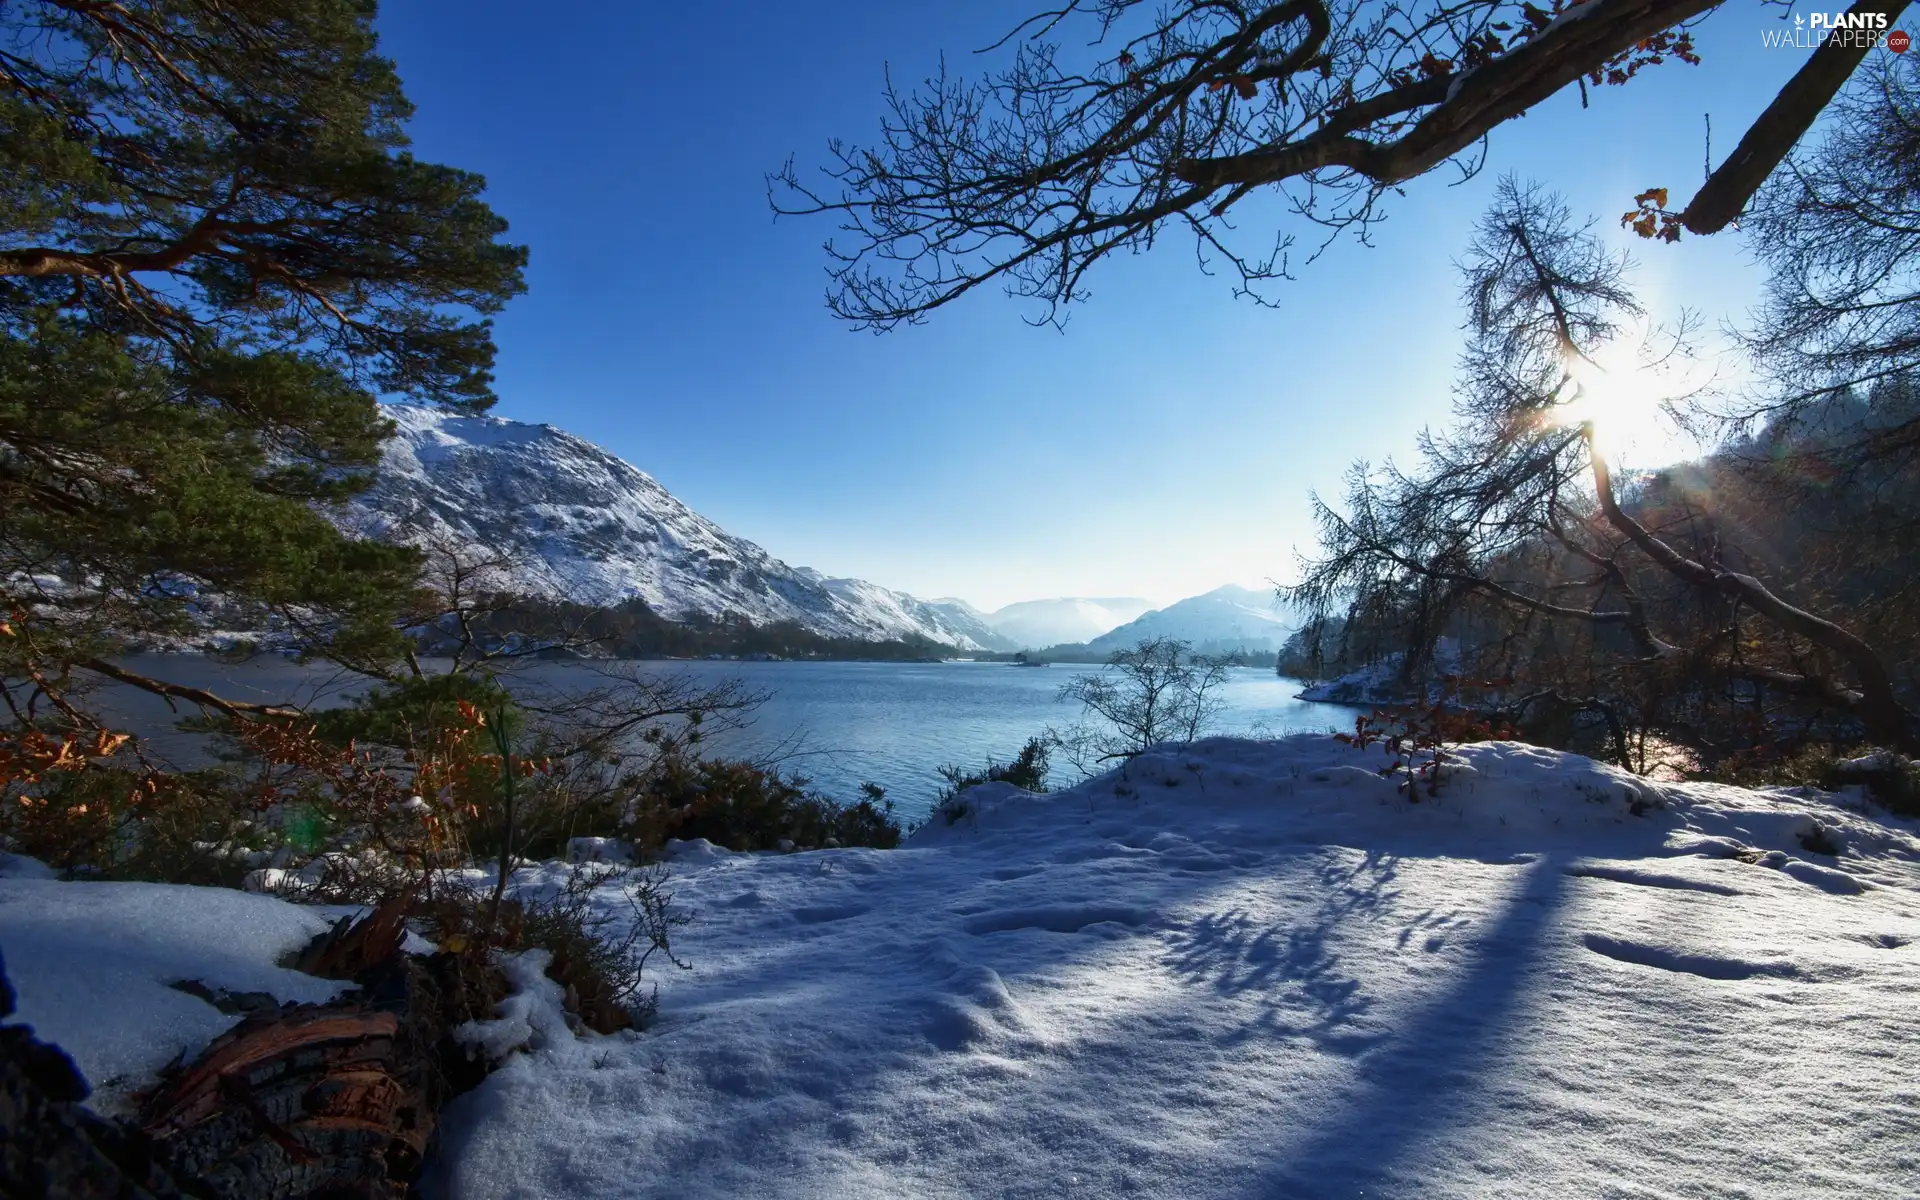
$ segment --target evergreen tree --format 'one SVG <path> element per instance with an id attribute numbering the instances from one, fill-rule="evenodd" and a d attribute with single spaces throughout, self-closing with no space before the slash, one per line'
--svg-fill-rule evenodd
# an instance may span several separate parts
<path id="1" fill-rule="evenodd" d="M 0 679 L 40 679 L 8 699 L 55 693 L 74 667 L 107 673 L 118 635 L 180 629 L 196 599 L 213 594 L 277 611 L 315 652 L 370 665 L 396 652 L 395 618 L 414 584 L 414 553 L 343 537 L 317 511 L 363 487 L 387 431 L 375 401 L 383 393 L 478 413 L 492 404 L 490 315 L 521 289 L 525 250 L 501 241 L 506 225 L 483 201 L 481 176 L 413 158 L 402 126 L 411 112 L 392 64 L 377 53 L 372 0 L 25 0 L 0 6 L 0 581 Z"/>

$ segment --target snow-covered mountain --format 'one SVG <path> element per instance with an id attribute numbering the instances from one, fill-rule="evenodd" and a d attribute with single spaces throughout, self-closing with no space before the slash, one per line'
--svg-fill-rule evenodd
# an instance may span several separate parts
<path id="1" fill-rule="evenodd" d="M 397 426 L 374 485 L 335 519 L 352 533 L 387 540 L 448 546 L 471 556 L 505 557 L 504 586 L 519 592 L 601 606 L 637 597 L 668 619 L 737 614 L 759 624 L 790 620 L 823 635 L 879 640 L 918 635 L 965 650 L 1016 648 L 961 601 L 926 601 L 858 579 L 836 579 L 780 561 L 752 542 L 733 536 L 677 499 L 653 478 L 598 446 L 553 427 L 489 417 L 460 417 L 424 407 L 392 405 L 383 411 Z"/>
<path id="2" fill-rule="evenodd" d="M 1037 649 L 1059 644 L 1087 642 L 1152 610 L 1152 601 L 1133 597 L 1110 597 L 1100 598 L 1066 597 L 1013 603 L 986 615 L 985 620 L 996 632 L 1022 647 Z"/>
<path id="3" fill-rule="evenodd" d="M 1090 649 L 1105 651 L 1126 648 L 1147 637 L 1174 637 L 1191 643 L 1197 648 L 1236 649 L 1250 651 L 1277 651 L 1300 622 L 1279 606 L 1272 591 L 1228 585 L 1147 613 L 1088 642 Z"/>

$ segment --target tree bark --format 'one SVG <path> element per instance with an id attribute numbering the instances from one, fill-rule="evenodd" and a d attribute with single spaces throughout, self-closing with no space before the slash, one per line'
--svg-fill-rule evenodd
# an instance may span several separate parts
<path id="1" fill-rule="evenodd" d="M 1862 61 L 1870 47 L 1864 41 L 1837 43 L 1830 39 L 1821 45 L 1750 127 L 1735 150 L 1705 182 L 1681 215 L 1681 222 L 1691 233 L 1715 234 L 1739 217 L 1757 190 L 1786 157 Z M 1910 0 L 1857 0 L 1848 14 L 1885 14 L 1889 31 Z"/>
<path id="2" fill-rule="evenodd" d="M 144 1104 L 141 1126 L 175 1162 L 223 1200 L 373 1200 L 405 1195 L 430 1149 L 439 1108 L 452 1093 L 479 1081 L 486 1067 L 468 1062 L 450 1036 L 475 1000 L 488 1005 L 499 993 L 466 998 L 458 964 L 450 954 L 421 959 L 399 953 L 401 902 L 392 902 L 315 940 L 298 962 L 302 969 L 356 979 L 361 989 L 350 998 L 323 1005 L 292 1005 L 249 1016 L 211 1044 L 197 1060 L 173 1072 Z"/>
<path id="3" fill-rule="evenodd" d="M 1835 623 L 1788 603 L 1751 575 L 1710 567 L 1684 556 L 1627 514 L 1617 502 L 1608 465 L 1593 443 L 1591 426 L 1587 427 L 1588 451 L 1598 502 L 1607 521 L 1659 565 L 1677 577 L 1696 586 L 1716 590 L 1752 608 L 1784 630 L 1830 652 L 1852 668 L 1858 680 L 1857 697 L 1837 686 L 1818 686 L 1818 690 L 1851 709 L 1860 718 L 1870 740 L 1909 753 L 1920 753 L 1920 722 L 1901 704 L 1883 660 L 1864 640 Z"/>

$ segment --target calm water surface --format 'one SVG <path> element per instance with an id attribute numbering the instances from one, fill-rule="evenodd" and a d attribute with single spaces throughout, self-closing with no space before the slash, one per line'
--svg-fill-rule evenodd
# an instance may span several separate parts
<path id="1" fill-rule="evenodd" d="M 646 669 L 682 673 L 705 685 L 736 678 L 771 697 L 744 730 L 721 734 L 709 743 L 715 750 L 744 756 L 783 750 L 791 765 L 835 798 L 853 799 L 862 780 L 881 784 L 909 819 L 924 815 L 940 785 L 935 770 L 945 762 L 977 767 L 990 755 L 1005 761 L 1031 736 L 1051 725 L 1063 727 L 1078 719 L 1078 708 L 1055 697 L 1072 676 L 1098 668 L 1060 664 L 1045 668 L 1020 668 L 998 663 L 700 662 L 641 663 Z M 182 655 L 138 657 L 129 667 L 174 682 L 214 688 L 231 698 L 325 706 L 337 703 L 366 684 L 358 677 L 267 658 L 236 666 Z M 1348 726 L 1351 710 L 1294 699 L 1299 682 L 1276 677 L 1269 669 L 1238 668 L 1221 692 L 1227 706 L 1215 723 L 1214 732 L 1271 735 Z M 100 707 L 138 729 L 164 729 L 170 715 L 164 701 L 125 689 L 112 689 L 99 696 Z M 577 664 L 543 663 L 526 668 L 529 678 L 546 687 L 593 686 L 593 673 Z M 179 757 L 192 757 L 195 741 L 182 735 L 163 735 L 162 746 Z M 1072 768 L 1057 764 L 1052 780 L 1056 786 L 1072 782 Z"/>

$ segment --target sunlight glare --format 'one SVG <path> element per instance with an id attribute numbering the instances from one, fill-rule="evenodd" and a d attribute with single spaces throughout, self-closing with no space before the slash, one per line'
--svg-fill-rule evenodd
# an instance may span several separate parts
<path id="1" fill-rule="evenodd" d="M 1602 349 L 1592 361 L 1574 359 L 1569 370 L 1578 389 L 1561 410 L 1568 424 L 1592 421 L 1599 450 L 1615 466 L 1654 470 L 1699 456 L 1703 449 L 1698 439 L 1681 427 L 1667 407 L 1669 401 L 1690 391 L 1683 383 L 1646 367 L 1630 339 L 1621 339 Z"/>

